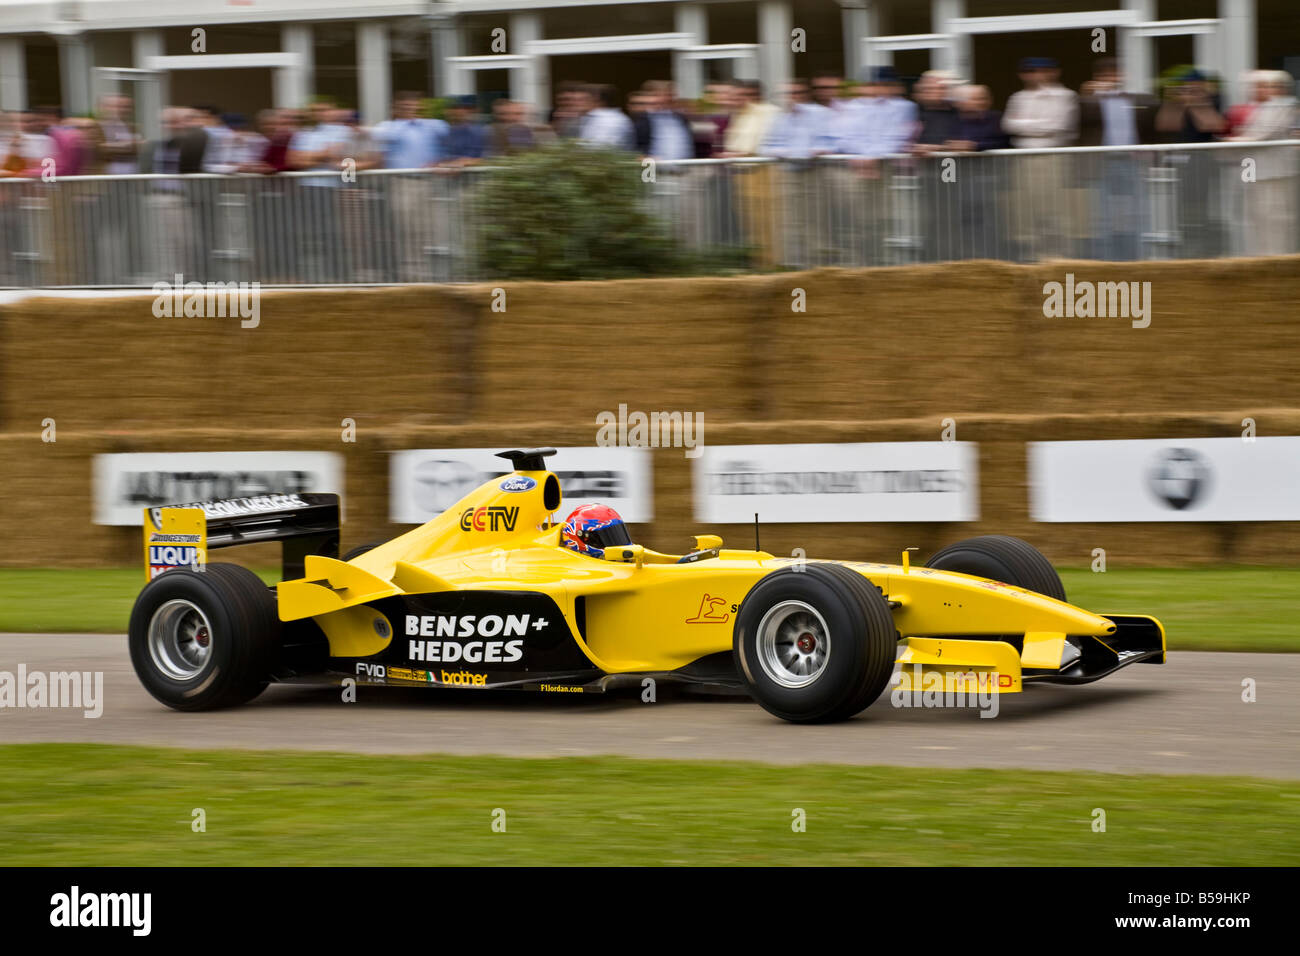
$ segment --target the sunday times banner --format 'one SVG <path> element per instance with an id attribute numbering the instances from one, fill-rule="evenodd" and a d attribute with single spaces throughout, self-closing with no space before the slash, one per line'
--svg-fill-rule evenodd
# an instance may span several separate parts
<path id="1" fill-rule="evenodd" d="M 973 442 L 927 442 L 733 445 L 706 446 L 694 465 L 695 517 L 709 523 L 749 523 L 757 512 L 762 522 L 785 523 L 818 522 L 965 522 L 979 519 L 977 444 Z"/>

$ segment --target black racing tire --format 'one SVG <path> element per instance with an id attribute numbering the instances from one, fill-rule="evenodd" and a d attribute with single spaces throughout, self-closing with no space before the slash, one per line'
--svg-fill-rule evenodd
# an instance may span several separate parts
<path id="1" fill-rule="evenodd" d="M 1058 573 L 1044 555 L 1027 542 L 1015 537 L 1004 535 L 986 535 L 965 540 L 943 548 L 929 559 L 925 567 L 973 575 L 1002 582 L 1066 602 L 1066 593 Z"/>
<path id="2" fill-rule="evenodd" d="M 179 711 L 200 711 L 240 705 L 253 699 L 266 688 L 281 639 L 275 595 L 253 572 L 238 566 L 215 562 L 201 571 L 175 570 L 165 572 L 148 583 L 137 598 L 129 622 L 129 646 L 132 663 L 141 682 L 155 699 Z"/>
<path id="3" fill-rule="evenodd" d="M 733 648 L 737 666 L 750 694 L 769 713 L 793 723 L 825 723 L 846 720 L 869 706 L 885 690 L 893 670 L 898 636 L 887 600 L 867 579 L 843 565 L 811 563 L 772 572 L 757 583 L 742 602 L 734 625 Z M 817 648 L 826 647 L 822 663 L 816 664 Z M 806 649 L 798 643 L 808 637 L 814 638 Z M 797 639 L 793 633 L 804 630 Z"/>
<path id="4" fill-rule="evenodd" d="M 372 541 L 367 543 L 354 547 L 342 555 L 341 561 L 347 562 L 368 552 L 386 541 Z"/>

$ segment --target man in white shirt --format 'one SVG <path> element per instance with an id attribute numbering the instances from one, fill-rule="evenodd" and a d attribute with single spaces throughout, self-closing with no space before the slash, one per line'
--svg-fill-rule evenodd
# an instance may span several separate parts
<path id="1" fill-rule="evenodd" d="M 1296 229 L 1295 186 L 1297 174 L 1297 155 L 1294 147 L 1264 147 L 1255 150 L 1255 182 L 1245 184 L 1245 251 L 1250 255 L 1282 255 L 1296 252 Z M 1298 120 L 1294 78 L 1285 70 L 1258 71 L 1256 82 L 1261 100 L 1254 108 L 1240 134 L 1229 138 L 1233 141 L 1260 142 L 1293 138 Z"/>
<path id="2" fill-rule="evenodd" d="M 1012 227 L 1020 258 L 1031 260 L 1069 255 L 1071 243 L 1086 240 L 1090 233 L 1086 190 L 1066 171 L 1073 157 L 1056 153 L 1016 157 L 1014 163 L 1015 189 L 1010 198 Z M 1078 98 L 1074 92 L 1059 85 L 1059 68 L 1055 60 L 1044 57 L 1032 57 L 1021 60 L 1019 74 L 1024 88 L 1010 97 L 1001 122 L 1015 149 L 1049 149 L 1073 145 L 1078 136 Z"/>
<path id="3" fill-rule="evenodd" d="M 613 87 L 606 84 L 587 86 L 580 95 L 583 115 L 579 122 L 578 138 L 586 144 L 631 151 L 635 149 L 635 136 L 632 120 L 616 105 L 617 95 Z"/>
<path id="4" fill-rule="evenodd" d="M 1059 84 L 1060 71 L 1054 59 L 1031 57 L 1021 61 L 1020 78 L 1024 88 L 1010 97 L 1003 115 L 1003 130 L 1009 134 L 1014 148 L 1048 148 L 1073 146 L 1078 134 L 1078 99 L 1075 93 Z"/>

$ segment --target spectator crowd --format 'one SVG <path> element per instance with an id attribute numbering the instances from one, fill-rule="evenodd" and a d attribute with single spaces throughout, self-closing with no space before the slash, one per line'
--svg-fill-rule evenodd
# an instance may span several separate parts
<path id="1" fill-rule="evenodd" d="M 902 78 L 890 67 L 875 68 L 860 83 L 827 73 L 788 82 L 772 101 L 756 79 L 711 82 L 700 101 L 682 101 L 669 81 L 650 81 L 621 102 L 611 86 L 569 82 L 559 83 L 550 115 L 541 123 L 525 103 L 495 99 L 489 117 L 479 118 L 477 97 L 457 97 L 443 103 L 443 118 L 430 118 L 424 96 L 408 91 L 395 96 L 390 119 L 366 128 L 355 112 L 322 100 L 302 109 L 266 109 L 250 120 L 209 105 L 165 108 L 160 139 L 143 143 L 133 130 L 131 98 L 117 93 L 102 98 L 95 116 L 66 117 L 54 106 L 3 115 L 1 177 L 135 173 L 277 173 L 293 170 L 337 171 L 345 160 L 356 170 L 377 168 L 432 169 L 447 172 L 559 138 L 622 149 L 660 160 L 765 156 L 798 161 L 836 153 L 870 160 L 903 153 L 968 152 L 998 149 L 1284 139 L 1295 133 L 1297 117 L 1293 78 L 1286 71 L 1260 70 L 1243 77 L 1250 98 L 1225 108 L 1215 84 L 1198 70 L 1186 68 L 1164 84 L 1163 98 L 1125 91 L 1115 59 L 1100 59 L 1077 93 L 1061 85 L 1059 66 L 1050 58 L 1027 58 L 1020 63 L 1021 90 L 1010 96 L 1002 113 L 995 109 L 988 88 L 934 69 L 921 75 L 908 94 Z"/>
<path id="2" fill-rule="evenodd" d="M 670 81 L 652 80 L 623 98 L 612 86 L 562 81 L 547 116 L 533 116 L 529 105 L 499 97 L 484 117 L 474 95 L 433 102 L 414 90 L 395 95 L 389 119 L 367 127 L 354 112 L 321 98 L 300 109 L 265 109 L 250 120 L 209 105 L 164 108 L 160 136 L 147 142 L 137 134 L 132 99 L 119 93 L 102 97 L 94 116 L 65 116 L 55 107 L 41 107 L 0 116 L 0 179 L 35 180 L 89 175 L 164 174 L 146 189 L 152 245 L 210 272 L 216 260 L 231 258 L 216 194 L 182 190 L 176 177 L 201 173 L 263 177 L 302 172 L 292 190 L 270 187 L 257 191 L 244 246 L 259 248 L 265 275 L 325 280 L 348 273 L 332 249 L 374 246 L 367 232 L 388 230 L 391 265 L 371 270 L 376 280 L 427 278 L 430 258 L 465 244 L 458 217 L 429 213 L 436 199 L 455 198 L 460 171 L 563 139 L 661 161 L 763 157 L 780 160 L 771 177 L 701 177 L 700 191 L 714 224 L 687 237 L 698 244 L 770 246 L 775 260 L 797 265 L 824 260 L 813 247 L 832 231 L 843 262 L 881 261 L 878 255 L 849 248 L 887 236 L 891 200 L 881 192 L 888 157 L 903 157 L 913 177 L 933 176 L 927 156 L 1005 150 L 1282 140 L 1297 135 L 1295 81 L 1286 71 L 1259 70 L 1242 77 L 1247 99 L 1225 106 L 1215 81 L 1192 67 L 1180 68 L 1163 78 L 1159 96 L 1125 90 L 1117 60 L 1102 57 L 1077 92 L 1062 85 L 1057 62 L 1034 56 L 1018 64 L 1021 86 L 998 111 L 988 88 L 933 69 L 908 86 L 890 66 L 871 69 L 859 82 L 826 72 L 785 83 L 773 98 L 756 79 L 712 81 L 698 101 L 683 100 Z M 982 245 L 983 253 L 1009 257 L 1074 254 L 1124 259 L 1141 257 L 1137 236 L 1150 231 L 1133 218 L 1139 191 L 1135 164 L 1101 153 L 1089 182 L 1081 185 L 1058 156 L 1034 151 L 1018 159 L 1013 201 L 991 170 L 976 168 L 956 207 L 940 210 L 936 201 L 917 215 L 927 258 L 966 258 L 956 239 L 1005 222 L 1007 234 Z M 1262 160 L 1242 249 L 1250 253 L 1295 251 L 1294 155 Z M 132 234 L 131 213 L 86 194 L 76 200 L 97 216 L 96 281 L 119 282 L 128 266 L 115 238 Z M 378 169 L 427 171 L 431 176 L 391 178 L 377 204 L 331 189 L 349 174 Z M 1188 210 L 1207 203 L 1210 163 L 1195 155 L 1184 160 Z M 779 238 L 740 223 L 763 203 L 784 205 Z M 0 187 L 0 227 L 19 236 L 23 209 Z M 698 204 L 674 204 L 669 190 L 668 213 L 678 223 L 700 220 Z M 827 166 L 825 176 L 801 176 L 825 156 L 849 157 Z M 1181 223 L 1187 249 L 1197 253 L 1196 223 Z M 1210 235 L 1198 250 L 1212 256 L 1225 244 Z M 135 274 L 171 270 L 161 259 Z M 293 238 L 284 239 L 282 223 L 293 220 Z M 35 261 L 29 250 L 6 258 Z"/>

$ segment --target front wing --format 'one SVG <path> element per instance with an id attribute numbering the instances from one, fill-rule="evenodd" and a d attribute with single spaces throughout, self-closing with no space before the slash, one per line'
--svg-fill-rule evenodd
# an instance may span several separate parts
<path id="1" fill-rule="evenodd" d="M 1163 627 L 1157 619 L 1146 615 L 1103 614 L 1116 625 L 1115 632 L 1104 637 L 1068 635 L 1054 632 L 1031 632 L 1024 635 L 1021 650 L 1003 639 L 907 638 L 898 659 L 901 691 L 935 690 L 950 693 L 992 692 L 1011 693 L 1021 692 L 1026 682 L 1080 684 L 1098 680 L 1131 663 L 1163 664 L 1167 646 Z"/>

